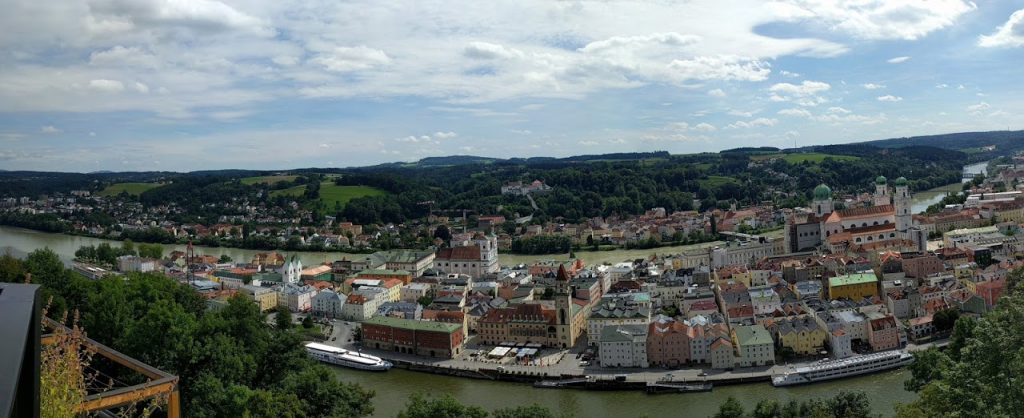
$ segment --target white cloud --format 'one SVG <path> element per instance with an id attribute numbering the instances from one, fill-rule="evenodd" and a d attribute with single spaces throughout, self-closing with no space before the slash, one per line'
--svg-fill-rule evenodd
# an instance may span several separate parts
<path id="1" fill-rule="evenodd" d="M 887 60 L 888 63 L 895 64 L 902 63 L 907 61 L 912 57 L 906 56 L 898 56 L 900 57 L 895 57 Z"/>
<path id="2" fill-rule="evenodd" d="M 939 89 L 944 89 L 948 87 L 949 87 L 949 85 L 945 83 L 939 83 L 941 84 L 937 84 L 935 87 Z"/>
<path id="3" fill-rule="evenodd" d="M 867 84 L 862 84 L 862 87 L 869 90 L 873 90 L 885 88 L 886 86 L 881 84 L 869 83 L 865 83 Z"/>
<path id="4" fill-rule="evenodd" d="M 47 125 L 42 127 L 41 127 L 40 131 L 41 133 L 50 134 L 54 134 L 63 132 L 62 130 L 52 125 Z"/>
<path id="5" fill-rule="evenodd" d="M 778 73 L 783 76 L 793 78 L 797 78 L 801 76 L 799 73 L 792 72 L 784 70 L 782 70 Z"/>
<path id="6" fill-rule="evenodd" d="M 816 81 L 805 80 L 801 84 L 779 83 L 772 85 L 768 90 L 772 93 L 769 97 L 769 101 L 780 102 L 785 102 L 790 101 L 800 106 L 811 107 L 827 102 L 828 100 L 818 94 L 829 90 L 832 87 L 827 83 Z"/>
<path id="7" fill-rule="evenodd" d="M 886 102 L 898 102 L 903 100 L 903 98 L 899 96 L 887 95 L 877 97 L 878 102 L 879 101 Z"/>
<path id="8" fill-rule="evenodd" d="M 779 83 L 772 85 L 768 90 L 772 92 L 795 96 L 807 96 L 829 90 L 831 86 L 827 83 L 822 82 L 805 80 L 801 84 L 797 85 L 789 83 Z"/>
<path id="9" fill-rule="evenodd" d="M 599 145 L 599 142 L 590 140 L 582 140 L 578 142 L 579 145 L 588 146 L 595 146 Z"/>
<path id="10" fill-rule="evenodd" d="M 713 97 L 717 97 L 721 98 L 722 97 L 726 97 L 726 93 L 721 89 L 716 88 L 712 90 L 708 91 L 708 95 L 712 96 Z"/>
<path id="11" fill-rule="evenodd" d="M 711 124 L 702 122 L 694 126 L 693 129 L 694 130 L 702 132 L 712 132 L 717 130 L 717 128 Z"/>
<path id="12" fill-rule="evenodd" d="M 774 126 L 778 123 L 777 119 L 763 118 L 758 118 L 748 121 L 737 121 L 727 126 L 728 129 L 743 129 L 759 127 L 769 127 Z"/>
<path id="13" fill-rule="evenodd" d="M 432 134 L 418 135 L 411 135 L 404 137 L 396 138 L 393 140 L 397 142 L 414 143 L 427 143 L 436 145 L 440 145 L 442 140 L 451 139 L 457 137 L 457 133 L 451 131 L 447 132 L 440 131 Z"/>
<path id="14" fill-rule="evenodd" d="M 849 114 L 852 112 L 851 111 L 842 107 L 829 107 L 828 110 L 829 113 L 844 114 Z"/>
<path id="15" fill-rule="evenodd" d="M 991 107 L 992 106 L 985 102 L 980 102 L 980 103 L 972 105 L 967 106 L 967 111 L 970 112 L 974 113 L 975 112 L 979 112 L 987 110 L 991 108 Z"/>
<path id="16" fill-rule="evenodd" d="M 807 109 L 794 108 L 784 109 L 777 112 L 780 115 L 801 117 L 805 117 L 807 118 L 811 117 L 811 113 Z"/>
<path id="17" fill-rule="evenodd" d="M 463 54 L 468 58 L 486 60 L 519 58 L 523 57 L 523 53 L 517 50 L 507 48 L 501 45 L 484 42 L 471 42 L 464 50 Z"/>
<path id="18" fill-rule="evenodd" d="M 154 68 L 158 66 L 158 58 L 136 46 L 128 47 L 118 45 L 109 49 L 100 51 L 95 51 L 90 54 L 89 64 L 96 66 L 126 66 L 146 68 Z"/>
<path id="19" fill-rule="evenodd" d="M 96 133 L 94 132 L 89 132 L 88 135 L 90 137 L 95 137 L 96 135 Z"/>
<path id="20" fill-rule="evenodd" d="M 95 79 L 89 81 L 89 87 L 92 89 L 103 92 L 120 92 L 124 90 L 124 86 L 122 82 L 116 80 L 102 79 Z"/>
<path id="21" fill-rule="evenodd" d="M 997 28 L 995 32 L 989 35 L 983 35 L 979 37 L 978 45 L 984 47 L 1019 47 L 1024 46 L 1024 9 L 1016 11 L 1011 15 L 1006 23 Z"/>
<path id="22" fill-rule="evenodd" d="M 144 94 L 149 92 L 149 88 L 146 84 L 139 82 L 135 82 L 133 86 L 136 91 Z"/>
<path id="23" fill-rule="evenodd" d="M 813 25 L 817 25 L 825 29 L 849 34 L 857 38 L 873 40 L 892 39 L 913 40 L 921 38 L 932 32 L 951 26 L 964 14 L 977 8 L 973 2 L 958 0 L 931 0 L 927 2 L 900 0 L 783 0 L 779 2 L 786 7 L 777 7 L 780 16 L 792 21 L 800 21 Z"/>
<path id="24" fill-rule="evenodd" d="M 675 47 L 681 47 L 691 45 L 700 41 L 701 37 L 693 35 L 684 35 L 674 32 L 658 33 L 648 35 L 632 36 L 614 36 L 603 40 L 592 42 L 579 49 L 582 53 L 598 53 L 612 50 L 623 49 L 632 49 L 639 46 L 656 45 L 661 45 Z"/>
<path id="25" fill-rule="evenodd" d="M 323 66 L 326 70 L 337 72 L 349 72 L 373 69 L 388 64 L 391 60 L 382 50 L 374 49 L 362 45 L 353 47 L 337 47 L 328 53 L 320 54 L 311 61 Z"/>

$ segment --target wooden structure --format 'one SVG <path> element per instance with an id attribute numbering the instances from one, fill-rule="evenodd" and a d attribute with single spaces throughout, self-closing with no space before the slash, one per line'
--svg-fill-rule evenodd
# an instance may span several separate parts
<path id="1" fill-rule="evenodd" d="M 91 339 L 84 338 L 82 343 L 85 348 L 104 358 L 140 374 L 146 378 L 146 382 L 135 385 L 114 388 L 98 393 L 88 395 L 79 407 L 79 412 L 86 413 L 101 411 L 131 405 L 151 399 L 166 397 L 166 410 L 168 418 L 180 418 L 180 400 L 178 388 L 178 377 L 162 371 L 139 361 Z M 53 329 L 60 327 L 70 332 L 64 325 L 45 317 L 44 322 L 47 328 Z M 48 334 L 41 337 L 41 345 L 49 344 L 55 341 L 53 334 Z"/>

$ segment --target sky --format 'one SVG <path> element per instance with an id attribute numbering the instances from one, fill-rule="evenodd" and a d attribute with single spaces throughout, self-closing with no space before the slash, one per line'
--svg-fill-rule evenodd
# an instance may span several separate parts
<path id="1" fill-rule="evenodd" d="M 60 171 L 183 171 L 232 168 L 276 170 L 303 167 L 347 167 L 448 155 L 478 155 L 496 157 L 562 156 L 635 151 L 704 152 L 744 146 L 790 147 L 952 132 L 1020 129 L 1024 103 L 1024 3 L 1007 1 L 907 0 L 476 1 L 380 0 L 0 0 L 0 169 Z"/>

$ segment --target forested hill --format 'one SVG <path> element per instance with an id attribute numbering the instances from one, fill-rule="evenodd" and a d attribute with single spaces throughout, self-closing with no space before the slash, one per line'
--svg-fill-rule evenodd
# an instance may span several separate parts
<path id="1" fill-rule="evenodd" d="M 860 144 L 886 148 L 899 148 L 911 146 L 924 146 L 963 151 L 967 153 L 970 162 L 986 161 L 996 157 L 1010 155 L 1017 151 L 1024 150 L 1024 131 L 1010 131 L 968 132 L 898 138 L 862 142 Z"/>

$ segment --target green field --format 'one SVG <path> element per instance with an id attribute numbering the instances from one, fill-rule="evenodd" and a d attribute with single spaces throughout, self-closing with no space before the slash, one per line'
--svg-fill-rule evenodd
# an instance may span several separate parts
<path id="1" fill-rule="evenodd" d="M 294 180 L 299 176 L 293 175 L 274 175 L 270 176 L 245 177 L 240 180 L 242 184 L 250 185 L 257 184 L 274 184 L 281 181 L 287 181 L 289 182 Z"/>
<path id="2" fill-rule="evenodd" d="M 373 187 L 365 186 L 339 186 L 332 182 L 322 182 L 320 185 L 320 199 L 327 211 L 334 211 L 336 201 L 341 208 L 349 201 L 355 198 L 370 196 L 375 196 L 387 194 L 387 192 Z M 285 189 L 277 190 L 271 192 L 271 197 L 275 197 L 284 195 L 291 196 L 300 196 L 305 192 L 306 186 L 302 185 Z"/>
<path id="3" fill-rule="evenodd" d="M 128 194 L 136 196 L 148 190 L 161 186 L 161 183 L 116 183 L 108 186 L 97 194 L 101 196 L 114 196 L 126 191 Z"/>
<path id="4" fill-rule="evenodd" d="M 769 154 L 752 156 L 751 159 L 756 161 L 760 161 L 780 157 L 789 163 L 794 164 L 799 164 L 805 161 L 809 161 L 813 163 L 820 163 L 826 158 L 830 157 L 837 161 L 854 161 L 860 159 L 860 157 L 853 156 L 817 153 L 797 153 L 795 154 Z"/>
<path id="5" fill-rule="evenodd" d="M 708 178 L 706 179 L 699 180 L 699 183 L 704 186 L 714 187 L 719 186 L 723 184 L 731 182 L 736 183 L 735 179 L 731 177 L 719 176 L 708 176 Z"/>
<path id="6" fill-rule="evenodd" d="M 284 189 L 271 191 L 270 194 L 271 197 L 284 196 L 284 195 L 291 196 L 301 196 L 305 191 L 307 185 L 300 185 Z"/>
<path id="7" fill-rule="evenodd" d="M 355 198 L 370 196 L 376 196 L 388 194 L 386 191 L 372 187 L 366 186 L 341 186 L 337 185 L 332 182 L 323 182 L 320 186 L 320 199 L 323 203 L 325 208 L 329 211 L 334 209 L 336 201 L 340 207 L 344 207 L 347 202 Z"/>

